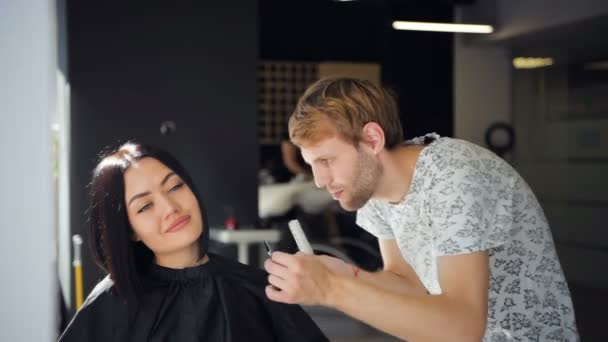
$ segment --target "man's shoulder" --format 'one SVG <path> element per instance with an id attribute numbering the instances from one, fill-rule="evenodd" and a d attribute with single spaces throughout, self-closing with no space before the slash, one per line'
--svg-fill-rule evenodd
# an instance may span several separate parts
<path id="1" fill-rule="evenodd" d="M 448 156 L 454 157 L 465 158 L 465 159 L 478 157 L 491 158 L 499 158 L 484 147 L 469 141 L 457 138 L 447 137 L 440 137 L 427 147 L 430 147 L 429 152 L 436 152 L 443 153 L 450 152 Z"/>
<path id="2" fill-rule="evenodd" d="M 386 223 L 392 217 L 391 212 L 395 206 L 390 204 L 386 201 L 381 200 L 372 198 L 373 199 L 368 200 L 366 204 L 357 210 L 357 219 L 361 221 L 369 221 L 375 223 Z"/>
<path id="3" fill-rule="evenodd" d="M 515 173 L 511 166 L 504 160 L 489 150 L 483 147 L 468 141 L 455 138 L 442 137 L 427 147 L 423 165 L 428 170 L 427 175 L 443 179 L 452 179 L 459 176 L 464 176 L 471 178 L 486 176 L 513 178 Z"/>

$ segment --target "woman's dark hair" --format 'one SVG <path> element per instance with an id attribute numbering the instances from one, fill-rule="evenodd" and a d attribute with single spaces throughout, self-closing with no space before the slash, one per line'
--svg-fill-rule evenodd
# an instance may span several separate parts
<path id="1" fill-rule="evenodd" d="M 201 198 L 190 176 L 181 164 L 169 153 L 158 148 L 132 141 L 124 144 L 109 153 L 103 155 L 93 173 L 90 188 L 89 225 L 90 223 L 89 242 L 94 260 L 101 268 L 109 274 L 114 283 L 115 290 L 128 301 L 138 302 L 141 285 L 141 278 L 147 268 L 153 261 L 153 252 L 141 242 L 137 242 L 132 239 L 134 233 L 128 218 L 126 210 L 124 174 L 137 161 L 147 157 L 156 159 L 165 165 L 178 175 L 190 188 L 198 201 L 201 212 L 203 227 L 203 232 L 199 240 L 199 257 L 206 255 L 209 236 L 209 227 Z"/>

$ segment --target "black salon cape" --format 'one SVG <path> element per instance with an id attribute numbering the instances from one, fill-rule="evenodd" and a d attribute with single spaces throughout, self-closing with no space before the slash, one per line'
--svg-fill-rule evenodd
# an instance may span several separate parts
<path id="1" fill-rule="evenodd" d="M 97 285 L 60 338 L 60 342 L 157 341 L 186 342 L 213 341 L 329 341 L 300 306 L 277 303 L 267 299 L 264 289 L 267 284 L 266 273 L 262 271 L 213 254 L 209 254 L 210 261 L 200 266 L 178 270 L 153 265 L 145 277 L 143 296 L 139 308 L 129 313 L 122 297 L 117 296 L 112 289 L 112 281 L 107 277 Z"/>

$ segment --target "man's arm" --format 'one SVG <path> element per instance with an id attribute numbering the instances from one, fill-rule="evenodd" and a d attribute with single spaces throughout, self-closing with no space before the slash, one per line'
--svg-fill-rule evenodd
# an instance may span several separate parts
<path id="1" fill-rule="evenodd" d="M 404 260 L 394 239 L 380 239 L 379 244 L 384 266 L 382 271 L 368 272 L 361 270 L 353 271 L 357 268 L 355 266 L 345 265 L 339 260 L 327 257 L 322 257 L 322 261 L 329 269 L 335 273 L 355 276 L 363 281 L 382 289 L 401 294 L 425 295 L 428 292 L 419 279 L 412 267 Z"/>
<path id="2" fill-rule="evenodd" d="M 287 303 L 318 304 L 336 308 L 355 318 L 365 322 L 381 330 L 401 338 L 413 341 L 480 341 L 483 337 L 486 322 L 489 278 L 487 251 L 475 253 L 440 257 L 438 263 L 439 279 L 442 289 L 442 295 L 410 295 L 396 293 L 351 276 L 337 275 L 331 272 L 314 256 L 300 254 L 290 255 L 283 253 L 273 253 L 272 263 L 267 263 L 266 268 L 270 273 L 269 282 L 282 290 L 278 291 L 269 286 L 266 290 L 268 297 L 273 300 Z"/>

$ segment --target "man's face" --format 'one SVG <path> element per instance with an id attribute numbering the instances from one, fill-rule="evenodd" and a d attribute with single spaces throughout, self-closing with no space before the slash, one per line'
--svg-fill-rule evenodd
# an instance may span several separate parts
<path id="1" fill-rule="evenodd" d="M 325 188 L 340 204 L 345 210 L 352 211 L 358 210 L 373 196 L 382 172 L 381 166 L 372 152 L 366 145 L 360 143 L 358 148 L 334 135 L 317 143 L 300 147 L 305 161 L 311 165 L 316 185 L 320 188 Z"/>

